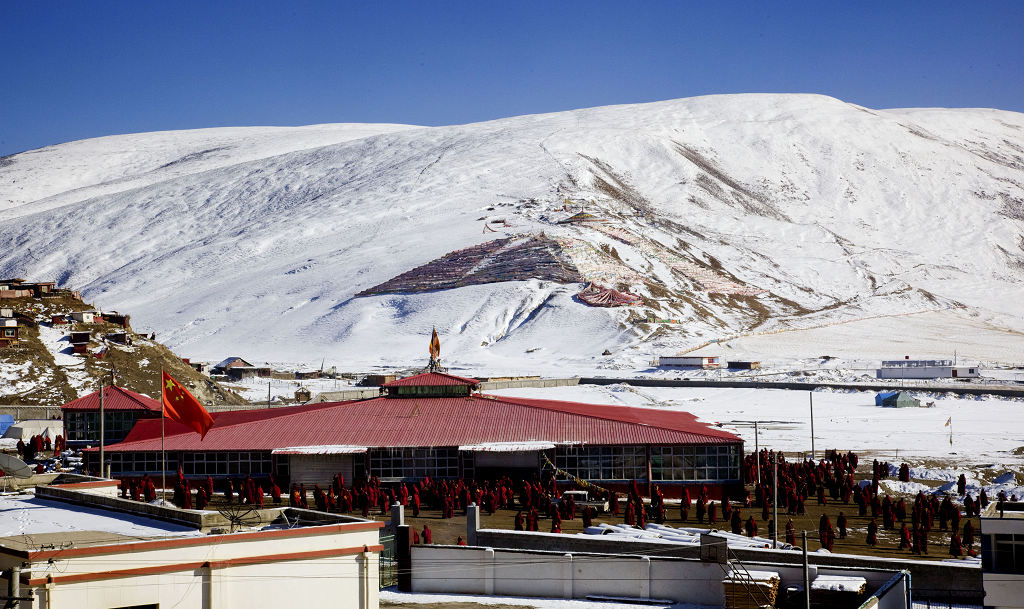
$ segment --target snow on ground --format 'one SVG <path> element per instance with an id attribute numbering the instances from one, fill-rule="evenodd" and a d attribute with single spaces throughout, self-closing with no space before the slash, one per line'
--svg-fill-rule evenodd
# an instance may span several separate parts
<path id="1" fill-rule="evenodd" d="M 896 360 L 908 355 L 913 359 L 957 359 L 960 365 L 982 363 L 983 367 L 995 363 L 1014 363 L 1024 366 L 1024 355 L 1020 348 L 1022 334 L 960 309 L 950 309 L 910 315 L 888 316 L 828 325 L 824 327 L 747 336 L 731 339 L 697 350 L 694 354 L 719 355 L 725 360 L 754 360 L 770 365 L 777 362 L 808 361 L 827 355 L 844 360 L 852 360 L 852 364 L 872 376 L 880 360 Z M 988 375 L 1003 382 L 1024 380 L 1024 374 L 1019 371 L 993 371 Z"/>
<path id="2" fill-rule="evenodd" d="M 250 377 L 239 381 L 226 381 L 221 384 L 232 389 L 248 400 L 257 403 L 267 401 L 269 386 L 271 401 L 283 398 L 293 401 L 295 391 L 301 388 L 307 388 L 315 397 L 318 393 L 358 389 L 351 380 L 325 378 L 300 380 Z M 253 362 L 258 366 L 263 364 Z"/>
<path id="3" fill-rule="evenodd" d="M 108 512 L 80 506 L 70 507 L 66 504 L 37 498 L 29 494 L 17 495 L 0 495 L 0 537 L 71 531 L 101 531 L 141 537 L 149 537 L 169 535 L 202 535 L 198 530 L 143 517 L 125 514 L 112 515 Z"/>
<path id="4" fill-rule="evenodd" d="M 433 594 L 400 592 L 393 588 L 380 590 L 381 605 L 406 603 L 413 604 L 437 604 L 472 603 L 482 605 L 496 605 L 500 604 L 532 607 L 542 609 L 700 609 L 705 606 L 684 603 L 664 604 L 651 603 L 637 604 L 614 602 L 524 597 L 463 595 L 459 594 Z"/>
<path id="5" fill-rule="evenodd" d="M 885 408 L 874 406 L 874 392 L 787 391 L 783 390 L 698 388 L 663 388 L 582 385 L 569 387 L 505 389 L 487 392 L 502 395 L 688 411 L 704 422 L 719 425 L 743 438 L 747 452 L 755 449 L 754 422 L 758 421 L 758 446 L 782 451 L 794 459 L 810 452 L 810 403 L 813 395 L 815 448 L 819 459 L 825 449 L 849 450 L 898 465 L 904 461 L 913 465 L 912 478 L 944 480 L 953 487 L 959 473 L 968 473 L 970 487 L 975 495 L 980 488 L 979 476 L 984 475 L 986 491 L 993 497 L 1001 489 L 1024 497 L 1024 464 L 1024 452 L 1015 450 L 1024 446 L 1024 402 L 986 397 L 975 399 L 935 396 L 933 408 Z M 951 418 L 951 427 L 944 426 Z M 1009 475 L 1016 472 L 1016 481 Z"/>
<path id="6" fill-rule="evenodd" d="M 34 386 L 34 381 L 26 377 L 30 367 L 29 361 L 19 364 L 0 361 L 0 392 L 8 395 L 21 393 L 31 390 Z"/>
<path id="7" fill-rule="evenodd" d="M 38 328 L 40 341 L 52 355 L 56 364 L 65 374 L 71 387 L 77 391 L 80 397 L 92 390 L 92 381 L 85 369 L 84 361 L 81 356 L 74 355 L 72 347 L 69 341 L 69 335 L 62 330 L 54 327 L 47 323 L 39 323 Z"/>

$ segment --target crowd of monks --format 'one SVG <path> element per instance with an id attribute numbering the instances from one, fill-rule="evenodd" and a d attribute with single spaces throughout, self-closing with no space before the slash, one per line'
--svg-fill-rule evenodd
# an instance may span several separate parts
<path id="1" fill-rule="evenodd" d="M 49 436 L 34 435 L 26 442 L 20 438 L 16 445 L 17 454 L 21 460 L 28 464 L 39 459 L 47 459 L 46 453 L 52 453 L 51 456 L 55 458 L 66 449 L 66 443 L 65 438 L 61 435 L 57 435 L 56 439 L 52 441 Z M 35 473 L 40 474 L 45 472 L 45 468 L 44 464 L 40 462 L 36 462 L 35 467 Z M 0 468 L 0 477 L 7 474 Z"/>
<path id="2" fill-rule="evenodd" d="M 51 452 L 54 458 L 66 449 L 66 443 L 65 438 L 61 435 L 57 435 L 56 439 L 52 441 L 49 436 L 33 435 L 27 443 L 21 439 L 18 440 L 16 447 L 19 458 L 26 462 L 34 461 L 41 456 L 45 458 L 44 453 Z"/>
<path id="3" fill-rule="evenodd" d="M 768 537 L 774 533 L 772 475 L 778 472 L 777 511 L 790 517 L 785 529 L 785 543 L 797 545 L 793 515 L 806 515 L 811 501 L 822 507 L 830 502 L 857 508 L 856 516 L 868 520 L 866 544 L 879 545 L 879 530 L 898 531 L 898 548 L 916 554 L 928 554 L 930 531 L 950 531 L 949 555 L 975 555 L 975 528 L 969 520 L 961 526 L 961 519 L 977 516 L 990 501 L 983 489 L 977 498 L 967 493 L 965 475 L 958 480 L 958 497 L 919 494 L 910 501 L 879 493 L 879 482 L 896 470 L 888 463 L 875 460 L 871 465 L 871 481 L 854 482 L 859 457 L 851 452 L 828 451 L 822 460 L 787 461 L 781 453 L 765 450 L 745 456 L 741 467 L 744 484 L 743 496 L 717 501 L 711 498 L 706 485 L 683 487 L 678 514 L 683 525 L 720 525 L 734 533 L 754 537 L 759 535 L 759 523 L 765 526 Z M 474 503 L 489 515 L 498 510 L 515 510 L 514 530 L 539 531 L 544 517 L 550 521 L 544 529 L 559 534 L 564 520 L 581 519 L 584 527 L 591 526 L 597 514 L 590 504 L 578 507 L 570 496 L 559 500 L 559 487 L 551 476 L 543 482 L 504 478 L 482 481 L 425 478 L 419 481 L 385 485 L 375 477 L 347 484 L 343 476 L 337 473 L 329 486 L 293 484 L 286 495 L 289 506 L 339 512 L 387 515 L 393 504 L 400 504 L 416 518 L 425 508 L 439 512 L 442 519 L 454 518 Z M 609 503 L 608 519 L 643 528 L 647 522 L 665 522 L 669 516 L 663 493 L 657 485 L 651 485 L 648 498 L 641 491 L 642 485 L 633 480 L 622 498 L 613 490 L 596 492 Z M 267 492 L 277 506 L 285 500 L 276 480 L 247 477 L 217 483 L 225 501 L 262 507 Z M 179 469 L 173 483 L 175 504 L 186 509 L 204 509 L 214 495 L 214 479 L 188 480 Z M 850 524 L 845 510 L 840 510 L 835 523 L 823 512 L 819 519 L 819 546 L 831 551 L 837 538 L 846 539 Z M 157 496 L 153 478 L 147 476 L 122 481 L 122 496 L 151 502 Z M 415 531 L 414 541 L 432 542 L 432 532 L 425 525 L 423 532 Z M 910 474 L 906 463 L 897 468 L 901 480 Z"/>

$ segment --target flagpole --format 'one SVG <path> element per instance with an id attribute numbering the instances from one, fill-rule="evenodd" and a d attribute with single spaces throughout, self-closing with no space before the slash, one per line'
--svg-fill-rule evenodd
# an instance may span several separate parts
<path id="1" fill-rule="evenodd" d="M 161 453 L 162 457 L 161 462 L 161 499 L 160 506 L 164 505 L 166 485 L 166 464 L 165 441 L 165 388 L 163 380 L 163 375 L 161 375 Z"/>
<path id="2" fill-rule="evenodd" d="M 104 479 L 105 469 L 104 465 L 105 457 L 104 445 L 105 435 L 105 413 L 104 404 L 105 384 L 101 377 L 100 390 L 99 417 L 99 477 Z"/>

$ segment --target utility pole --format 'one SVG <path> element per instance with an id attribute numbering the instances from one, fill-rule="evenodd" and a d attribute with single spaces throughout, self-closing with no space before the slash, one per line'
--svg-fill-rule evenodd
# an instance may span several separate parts
<path id="1" fill-rule="evenodd" d="M 810 596 L 810 591 L 809 570 L 807 550 L 807 533 L 805 529 L 802 533 L 802 541 L 803 571 L 803 580 L 805 595 L 805 609 L 811 609 Z"/>
<path id="2" fill-rule="evenodd" d="M 267 408 L 271 408 L 271 385 L 272 381 L 268 381 L 268 389 Z"/>
<path id="3" fill-rule="evenodd" d="M 809 392 L 810 406 L 810 421 L 811 443 L 811 456 L 812 460 L 815 459 L 814 431 L 813 401 L 813 391 Z"/>
<path id="4" fill-rule="evenodd" d="M 778 520 L 777 468 L 778 456 L 778 452 L 775 452 L 772 459 L 773 463 L 773 521 L 774 525 L 772 530 L 773 536 L 773 549 L 777 548 L 777 534 L 779 521 Z"/>
<path id="5" fill-rule="evenodd" d="M 105 451 L 104 447 L 105 441 L 105 382 L 101 378 L 100 389 L 99 422 L 99 477 L 104 477 L 105 461 Z"/>
<path id="6" fill-rule="evenodd" d="M 754 421 L 755 435 L 755 461 L 757 473 L 757 481 L 759 487 L 761 485 L 760 466 L 759 450 L 758 429 L 758 421 Z"/>

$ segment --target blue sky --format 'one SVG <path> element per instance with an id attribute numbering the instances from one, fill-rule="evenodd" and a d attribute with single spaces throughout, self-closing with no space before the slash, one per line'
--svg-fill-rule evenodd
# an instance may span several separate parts
<path id="1" fill-rule="evenodd" d="M 0 155 L 77 139 L 120 133 L 236 125 L 293 125 L 330 122 L 390 122 L 432 125 L 464 123 L 515 115 L 723 93 L 764 92 L 816 92 L 870 107 L 990 107 L 1024 112 L 1024 1 L 1011 2 L 531 2 L 188 2 L 61 2 L 0 0 Z"/>

